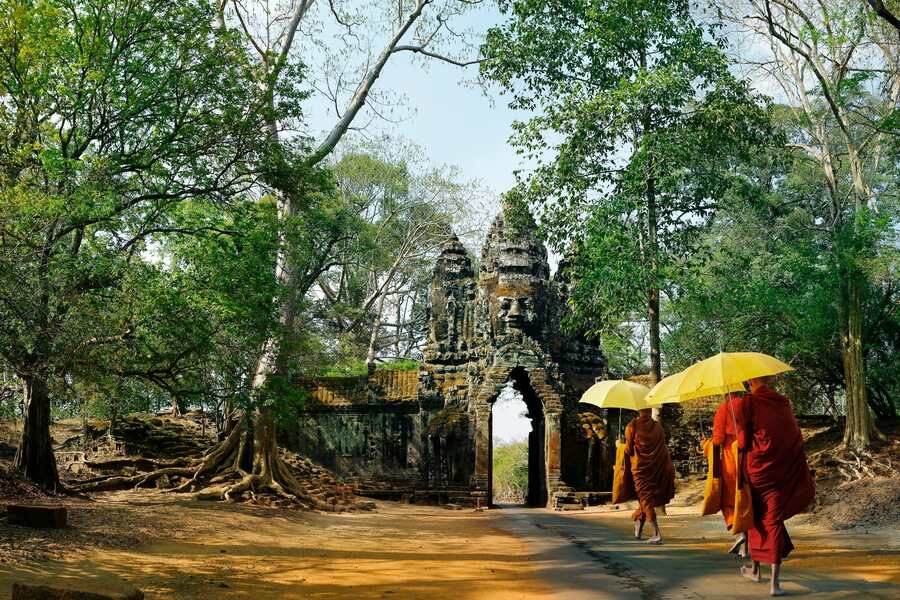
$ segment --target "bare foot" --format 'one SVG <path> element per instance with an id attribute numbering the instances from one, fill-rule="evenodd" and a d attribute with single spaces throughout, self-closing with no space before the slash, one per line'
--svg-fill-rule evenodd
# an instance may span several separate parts
<path id="1" fill-rule="evenodd" d="M 778 587 L 773 587 L 770 591 L 770 596 L 782 596 L 786 595 L 785 591 L 782 588 Z"/>
<path id="2" fill-rule="evenodd" d="M 760 582 L 760 575 L 759 571 L 750 566 L 744 565 L 740 567 L 740 571 L 741 575 L 750 580 L 754 582 Z"/>
<path id="3" fill-rule="evenodd" d="M 649 544 L 660 545 L 662 544 L 662 538 L 659 536 L 654 536 L 645 541 Z"/>

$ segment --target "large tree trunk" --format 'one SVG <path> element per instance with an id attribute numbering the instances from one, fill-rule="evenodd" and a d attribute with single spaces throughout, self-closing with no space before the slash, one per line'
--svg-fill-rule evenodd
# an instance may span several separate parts
<path id="1" fill-rule="evenodd" d="M 383 293 L 379 300 L 374 322 L 373 323 L 366 358 L 366 366 L 369 374 L 373 373 L 376 368 L 376 359 L 378 351 L 378 340 L 380 332 L 382 320 L 382 315 L 384 308 L 385 296 Z"/>
<path id="2" fill-rule="evenodd" d="M 171 393 L 171 401 L 172 415 L 176 417 L 180 417 L 184 415 L 186 411 L 185 408 L 184 401 L 179 394 L 175 393 Z"/>
<path id="3" fill-rule="evenodd" d="M 865 364 L 862 343 L 861 305 L 859 283 L 856 273 L 852 271 L 848 273 L 843 302 L 842 318 L 843 322 L 842 345 L 843 365 L 846 389 L 846 398 L 845 402 L 846 420 L 843 443 L 850 449 L 861 450 L 870 444 L 872 438 L 883 439 L 883 435 L 876 427 L 868 405 L 867 392 L 865 377 Z"/>
<path id="4" fill-rule="evenodd" d="M 648 296 L 648 307 L 649 327 L 651 370 L 650 374 L 651 382 L 651 386 L 659 382 L 661 378 L 660 343 L 659 298 L 659 289 L 655 287 L 650 292 Z M 661 420 L 661 408 L 652 408 L 652 418 L 657 421 Z"/>
<path id="5" fill-rule="evenodd" d="M 40 375 L 29 374 L 21 377 L 24 389 L 25 414 L 22 437 L 13 462 L 13 470 L 20 472 L 27 478 L 49 491 L 57 491 L 59 487 L 59 479 L 50 437 L 50 404 L 48 387 L 46 378 Z"/>
<path id="6" fill-rule="evenodd" d="M 651 368 L 650 375 L 652 384 L 658 383 L 661 378 L 660 323 L 660 294 L 658 273 L 657 218 L 655 180 L 652 174 L 647 179 L 647 188 L 646 192 L 648 237 L 650 272 L 650 282 L 648 294 L 648 311 L 650 356 Z M 661 421 L 661 412 L 659 408 L 652 408 L 652 419 Z M 649 118 L 646 126 L 649 127 Z"/>

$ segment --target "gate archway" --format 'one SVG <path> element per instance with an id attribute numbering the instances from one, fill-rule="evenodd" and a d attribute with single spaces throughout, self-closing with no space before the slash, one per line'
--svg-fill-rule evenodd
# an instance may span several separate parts
<path id="1" fill-rule="evenodd" d="M 511 366 L 499 366 L 488 369 L 484 383 L 480 386 L 475 402 L 474 436 L 475 440 L 475 469 L 472 479 L 472 489 L 485 492 L 487 502 L 492 504 L 492 460 L 493 442 L 492 414 L 493 404 L 509 381 L 522 395 L 532 419 L 533 427 L 529 437 L 529 483 L 528 504 L 534 506 L 547 506 L 550 496 L 564 485 L 561 476 L 561 439 L 562 397 L 551 387 L 546 369 L 536 366 L 529 368 L 521 365 Z"/>
<path id="2" fill-rule="evenodd" d="M 502 389 L 511 381 L 521 393 L 535 425 L 529 441 L 529 504 L 551 505 L 556 497 L 570 498 L 577 481 L 569 488 L 564 481 L 563 462 L 564 447 L 577 448 L 565 440 L 581 433 L 576 404 L 580 396 L 606 368 L 599 349 L 578 335 L 563 334 L 560 323 L 565 313 L 568 284 L 559 274 L 551 278 L 546 249 L 537 236 L 535 224 L 526 219 L 507 220 L 507 206 L 489 230 L 477 272 L 470 255 L 456 237 L 448 241 L 437 260 L 429 291 L 428 336 L 417 394 L 423 412 L 433 411 L 425 423 L 426 451 L 421 477 L 430 489 L 444 489 L 450 498 L 464 485 L 477 501 L 492 503 L 492 406 Z M 567 457 L 565 473 L 579 479 L 570 466 L 579 463 L 579 457 Z"/>
<path id="3" fill-rule="evenodd" d="M 530 422 L 531 429 L 526 438 L 527 450 L 527 485 L 525 493 L 525 505 L 534 507 L 547 505 L 548 499 L 546 459 L 546 433 L 544 409 L 543 404 L 531 385 L 526 369 L 517 367 L 510 371 L 508 382 L 518 394 L 526 409 L 526 416 Z M 489 439 L 490 443 L 488 500 L 490 505 L 495 504 L 494 449 L 494 408 L 499 397 L 499 392 L 491 401 L 491 415 L 489 421 Z"/>

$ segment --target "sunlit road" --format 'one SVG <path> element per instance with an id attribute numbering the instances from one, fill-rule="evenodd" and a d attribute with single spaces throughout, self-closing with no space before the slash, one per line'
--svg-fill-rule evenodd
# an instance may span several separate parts
<path id="1" fill-rule="evenodd" d="M 554 591 L 554 597 L 568 600 L 593 599 L 684 599 L 757 598 L 768 597 L 768 580 L 757 584 L 743 579 L 738 573 L 739 559 L 725 554 L 728 542 L 719 522 L 685 515 L 664 517 L 660 521 L 667 542 L 661 546 L 652 546 L 629 538 L 628 520 L 587 512 L 562 513 L 519 507 L 505 507 L 490 511 L 493 524 L 525 541 L 530 547 L 532 564 L 538 574 Z M 794 560 L 785 561 L 782 586 L 790 596 L 818 598 L 900 598 L 900 585 L 862 580 L 859 576 L 841 574 L 840 555 L 852 553 L 865 557 L 867 550 L 822 548 L 822 540 L 816 538 L 804 539 L 795 537 L 795 557 L 801 558 L 805 550 L 807 564 L 817 560 L 822 566 L 814 570 L 807 568 L 793 568 Z M 900 561 L 900 553 L 895 549 L 882 553 L 877 562 L 886 565 L 887 572 L 895 572 Z M 810 554 L 814 549 L 823 555 L 820 561 Z"/>

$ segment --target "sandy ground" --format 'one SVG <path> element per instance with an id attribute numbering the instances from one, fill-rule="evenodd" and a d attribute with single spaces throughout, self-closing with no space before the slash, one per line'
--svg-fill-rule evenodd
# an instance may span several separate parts
<path id="1" fill-rule="evenodd" d="M 158 519 L 163 538 L 133 547 L 88 547 L 66 552 L 53 552 L 48 560 L 32 558 L 23 562 L 0 564 L 0 598 L 7 598 L 13 581 L 51 583 L 92 591 L 126 591 L 131 585 L 145 591 L 147 599 L 250 598 L 256 600 L 302 598 L 424 598 L 463 600 L 476 598 L 517 599 L 546 598 L 551 591 L 531 573 L 528 563 L 530 557 L 524 543 L 493 526 L 491 517 L 486 512 L 454 511 L 440 508 L 382 504 L 377 512 L 330 515 L 212 503 L 171 502 L 130 494 L 112 495 L 95 504 L 106 504 L 121 524 L 130 522 L 135 516 L 144 515 L 144 522 L 134 527 L 151 527 Z M 52 544 L 53 532 L 29 532 L 34 545 Z M 78 513 L 93 510 L 76 504 L 69 510 L 77 525 Z M 12 527 L 0 524 L 0 540 Z M 183 529 L 171 528 L 176 521 L 183 523 Z M 96 532 L 101 525 L 90 519 Z"/>
<path id="2" fill-rule="evenodd" d="M 725 554 L 729 543 L 718 516 L 697 518 L 695 506 L 673 505 L 661 522 L 666 544 L 652 547 L 630 539 L 629 507 L 598 507 L 571 513 L 519 508 L 477 512 L 379 503 L 378 511 L 331 515 L 237 505 L 180 501 L 169 495 L 124 492 L 103 496 L 96 501 L 68 501 L 72 527 L 62 531 L 43 531 L 9 526 L 0 521 L 0 598 L 7 598 L 13 581 L 50 583 L 91 591 L 123 591 L 135 586 L 145 591 L 148 599 L 250 598 L 254 600 L 308 598 L 532 599 L 536 598 L 642 600 L 766 597 L 766 585 L 746 582 L 737 575 L 738 560 Z M 797 519 L 788 524 L 797 549 L 785 564 L 784 585 L 790 595 L 819 598 L 900 598 L 900 533 L 896 529 L 828 531 Z"/>

